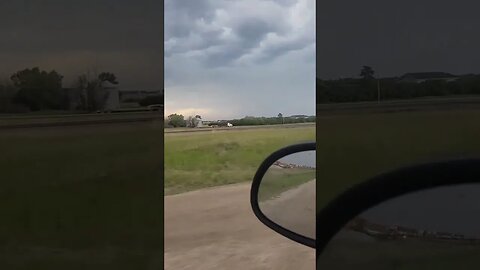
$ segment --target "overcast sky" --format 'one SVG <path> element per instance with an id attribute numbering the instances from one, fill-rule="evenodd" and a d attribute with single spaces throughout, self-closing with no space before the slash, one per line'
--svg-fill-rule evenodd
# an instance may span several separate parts
<path id="1" fill-rule="evenodd" d="M 317 7 L 317 32 L 318 36 L 317 59 L 317 76 L 326 79 L 345 77 L 357 77 L 363 64 L 372 66 L 379 77 L 402 75 L 408 72 L 442 71 L 455 74 L 480 73 L 480 28 L 479 3 L 475 0 L 444 1 L 432 0 L 386 1 L 382 0 L 332 0 L 321 1 Z"/>
<path id="2" fill-rule="evenodd" d="M 152 0 L 41 0 L 0 0 L 0 79 L 8 77 L 15 71 L 36 66 L 46 70 L 54 69 L 64 76 L 64 86 L 68 87 L 77 76 L 88 70 L 108 71 L 116 74 L 121 88 L 130 89 L 144 88 L 149 89 L 162 89 L 162 18 L 161 13 L 162 1 Z"/>
<path id="3" fill-rule="evenodd" d="M 280 112 L 285 115 L 298 114 L 315 114 L 315 0 L 244 0 L 240 1 L 228 0 L 165 0 L 165 95 L 166 114 L 177 113 L 188 115 L 199 114 L 205 119 L 211 120 L 218 119 L 241 118 L 247 115 L 258 116 L 275 116 Z"/>

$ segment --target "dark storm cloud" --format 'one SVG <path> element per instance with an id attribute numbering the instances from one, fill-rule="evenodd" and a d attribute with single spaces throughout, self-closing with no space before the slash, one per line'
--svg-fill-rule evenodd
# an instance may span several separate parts
<path id="1" fill-rule="evenodd" d="M 0 2 L 0 30 L 3 36 L 0 46 L 0 50 L 19 51 L 53 51 L 82 49 L 97 50 L 155 49 L 161 41 L 160 30 L 161 18 L 160 14 L 161 2 L 144 0 L 140 1 L 114 0 L 88 1 L 60 1 L 56 0 L 40 1 L 16 1 L 9 0 Z"/>
<path id="2" fill-rule="evenodd" d="M 304 39 L 290 40 L 291 41 L 271 45 L 269 49 L 264 51 L 259 55 L 257 59 L 257 63 L 261 63 L 270 61 L 275 58 L 280 56 L 286 52 L 293 51 L 301 50 L 306 48 L 311 45 L 315 42 L 314 37 L 312 32 L 312 36 L 310 38 L 306 37 Z"/>
<path id="3" fill-rule="evenodd" d="M 259 42 L 267 33 L 274 30 L 273 27 L 263 20 L 258 18 L 252 18 L 249 20 L 245 21 L 240 24 L 235 31 L 238 35 L 245 43 L 250 44 L 255 44 Z"/>
<path id="4" fill-rule="evenodd" d="M 313 114 L 315 107 L 314 101 L 315 67 L 312 60 L 315 56 L 314 9 L 315 0 L 201 0 L 189 1 L 167 0 L 165 14 L 166 18 L 165 32 L 165 90 L 166 114 L 179 113 L 186 115 L 200 114 L 206 119 L 215 119 L 240 118 L 246 115 L 267 116 L 276 116 L 281 111 L 284 115 L 301 114 Z"/>
<path id="5" fill-rule="evenodd" d="M 39 1 L 33 0 L 16 1 L 12 0 L 0 1 L 0 30 L 2 37 L 0 44 L 0 55 L 4 73 L 15 72 L 10 67 L 18 68 L 18 61 L 26 64 L 23 68 L 29 67 L 33 64 L 54 69 L 65 75 L 67 81 L 73 78 L 78 70 L 87 68 L 93 63 L 93 59 L 97 59 L 99 65 L 113 72 L 118 72 L 117 76 L 122 85 L 150 85 L 154 87 L 160 87 L 162 31 L 161 19 L 162 2 L 150 0 L 131 1 L 125 0 L 72 0 L 68 1 L 50 0 Z M 155 58 L 159 61 L 144 61 Z M 89 55 L 83 59 L 78 55 Z M 130 63 L 131 68 L 125 67 Z"/>
<path id="6" fill-rule="evenodd" d="M 167 25 L 165 33 L 165 41 L 173 37 L 186 37 L 195 30 L 192 26 L 192 20 L 200 18 L 208 22 L 211 22 L 215 15 L 215 9 L 212 9 L 209 1 L 189 0 L 175 1 L 165 0 L 165 9 L 173 12 L 169 12 L 165 13 L 165 20 Z"/>
<path id="7" fill-rule="evenodd" d="M 406 72 L 429 71 L 442 71 L 460 74 L 473 72 L 480 73 L 480 55 L 478 51 L 480 44 L 480 37 L 477 32 L 480 27 L 480 18 L 476 13 L 478 5 L 472 1 L 459 1 L 447 3 L 442 3 L 438 1 L 404 1 L 400 2 L 380 1 L 333 1 L 321 3 L 317 8 L 317 76 L 329 78 L 357 76 L 362 65 L 371 65 L 380 76 L 390 76 L 401 75 Z"/>
<path id="8" fill-rule="evenodd" d="M 259 18 L 252 18 L 248 20 L 242 21 L 233 31 L 237 36 L 237 40 L 230 42 L 222 42 L 215 45 L 220 45 L 219 49 L 209 52 L 205 52 L 204 64 L 209 67 L 215 67 L 228 65 L 247 53 L 254 48 L 258 46 L 268 33 L 275 31 L 275 26 Z M 286 50 L 282 50 L 278 55 L 282 54 Z M 214 41 L 215 37 L 209 40 Z"/>
<path id="9" fill-rule="evenodd" d="M 291 50 L 296 50 L 304 48 L 313 43 L 314 39 L 305 38 L 301 35 L 313 36 L 313 15 L 308 15 L 308 8 L 313 8 L 313 1 L 270 1 L 260 0 L 238 1 L 216 0 L 195 2 L 166 0 L 166 8 L 171 11 L 166 14 L 166 43 L 165 53 L 166 57 L 170 57 L 174 54 L 188 54 L 197 58 L 207 67 L 215 67 L 228 66 L 245 57 L 252 58 L 253 62 L 273 60 L 277 56 L 284 54 Z M 265 43 L 274 47 L 271 54 L 266 53 Z M 299 30 L 296 26 L 300 22 L 307 26 Z M 300 12 L 307 16 L 303 19 L 295 15 Z M 268 40 L 271 36 L 280 40 Z M 308 34 L 305 28 L 312 30 Z M 279 41 L 282 45 L 278 46 Z"/>

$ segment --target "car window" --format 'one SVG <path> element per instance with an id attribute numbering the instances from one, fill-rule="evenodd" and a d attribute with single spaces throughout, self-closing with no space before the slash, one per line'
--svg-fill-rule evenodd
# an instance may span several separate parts
<path id="1" fill-rule="evenodd" d="M 480 45 L 476 29 L 480 22 L 474 11 L 474 5 L 468 1 L 447 4 L 434 1 L 404 1 L 400 2 L 374 1 L 361 2 L 355 1 L 327 1 L 317 6 L 317 39 L 322 41 L 317 43 L 317 72 L 316 77 L 318 165 L 317 209 L 347 188 L 380 173 L 413 164 L 478 156 L 480 152 L 478 116 L 480 118 L 480 67 L 476 48 Z"/>
<path id="2" fill-rule="evenodd" d="M 0 27 L 3 35 L 0 47 L 0 138 L 0 269 L 161 269 L 163 264 L 162 175 L 163 158 L 162 153 L 163 111 L 149 111 L 147 104 L 163 104 L 162 60 L 159 51 L 163 44 L 159 36 L 163 4 L 159 1 L 46 1 L 3 1 L 0 5 Z"/>

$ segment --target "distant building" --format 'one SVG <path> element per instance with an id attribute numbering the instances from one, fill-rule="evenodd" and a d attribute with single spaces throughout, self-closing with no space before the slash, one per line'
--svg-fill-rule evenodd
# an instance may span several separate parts
<path id="1" fill-rule="evenodd" d="M 120 107 L 119 90 L 117 89 L 109 89 L 106 94 L 107 96 L 104 104 L 103 105 L 103 110 L 106 111 L 110 111 L 119 109 Z"/>
<path id="2" fill-rule="evenodd" d="M 310 116 L 304 115 L 293 115 L 289 116 L 289 118 L 298 119 L 305 119 L 309 117 Z"/>
<path id="3" fill-rule="evenodd" d="M 205 126 L 203 120 L 200 118 L 196 118 L 195 117 L 194 122 L 195 127 L 200 128 L 200 127 L 204 127 Z"/>
<path id="4" fill-rule="evenodd" d="M 143 99 L 149 96 L 155 96 L 160 95 L 162 94 L 162 90 L 120 90 L 119 95 L 120 93 L 120 101 L 123 102 L 138 102 Z"/>
<path id="5" fill-rule="evenodd" d="M 408 73 L 402 76 L 399 80 L 400 82 L 413 83 L 421 83 L 426 81 L 439 80 L 445 81 L 449 82 L 458 79 L 458 76 L 450 74 L 451 73 L 437 72 L 421 72 L 417 73 Z"/>
<path id="6" fill-rule="evenodd" d="M 205 125 L 203 120 L 198 116 L 194 116 L 196 117 L 189 117 L 187 121 L 187 127 L 197 128 L 204 127 Z"/>
<path id="7" fill-rule="evenodd" d="M 109 111 L 118 109 L 120 106 L 119 95 L 119 91 L 116 86 L 116 85 L 111 83 L 107 81 L 106 81 L 102 83 L 102 85 L 95 92 L 95 97 L 98 103 L 99 109 L 105 111 Z"/>
<path id="8" fill-rule="evenodd" d="M 117 86 L 108 82 L 103 82 L 102 87 L 95 90 L 95 99 L 98 105 L 99 110 L 108 111 L 116 110 L 122 107 L 122 104 L 135 103 L 139 106 L 138 102 L 148 96 L 161 95 L 163 90 L 126 90 L 118 89 Z M 70 88 L 64 88 L 67 94 L 69 102 L 69 110 L 78 110 L 84 108 L 84 102 L 88 102 L 87 91 L 86 89 Z"/>

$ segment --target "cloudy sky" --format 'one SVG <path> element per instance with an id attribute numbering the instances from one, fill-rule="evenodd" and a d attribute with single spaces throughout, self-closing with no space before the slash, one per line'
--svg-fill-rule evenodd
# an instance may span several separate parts
<path id="1" fill-rule="evenodd" d="M 275 116 L 280 112 L 285 115 L 298 114 L 315 114 L 315 0 L 244 0 L 240 1 L 228 0 L 165 0 L 165 98 L 166 114 L 179 113 L 186 115 L 199 114 L 205 119 L 219 119 L 240 118 L 247 115 L 258 116 Z"/>
<path id="2" fill-rule="evenodd" d="M 316 75 L 325 79 L 358 76 L 363 65 L 371 65 L 379 77 L 402 75 L 408 72 L 441 71 L 455 74 L 480 73 L 480 37 L 479 33 L 480 25 L 480 17 L 478 13 L 480 3 L 475 0 L 441 1 L 435 0 L 417 0 L 395 1 L 373 0 L 360 1 L 354 0 L 333 0 L 321 2 L 317 8 L 317 32 L 318 38 Z"/>
<path id="3" fill-rule="evenodd" d="M 162 53 L 162 1 L 152 0 L 41 0 L 0 0 L 0 79 L 8 77 L 15 71 L 36 66 L 46 70 L 55 69 L 64 76 L 64 86 L 70 86 L 77 76 L 88 70 L 109 71 L 117 75 L 121 88 L 130 89 L 161 89 L 163 76 Z"/>

